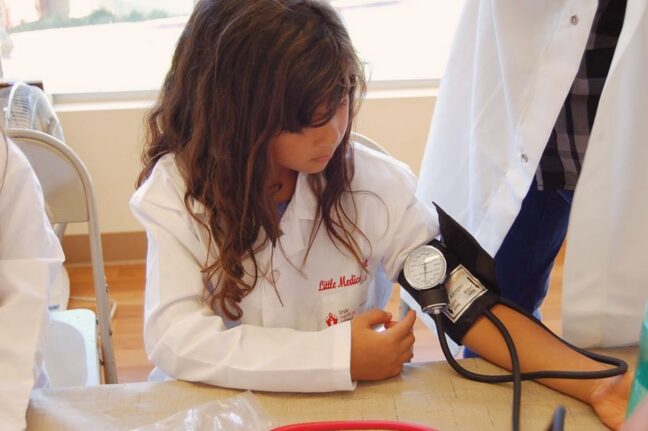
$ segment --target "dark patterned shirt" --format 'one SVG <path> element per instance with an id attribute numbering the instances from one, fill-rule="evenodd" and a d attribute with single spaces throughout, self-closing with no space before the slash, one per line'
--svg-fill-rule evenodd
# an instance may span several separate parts
<path id="1" fill-rule="evenodd" d="M 623 24 L 627 0 L 600 0 L 590 34 L 578 71 L 554 126 L 536 172 L 537 185 L 539 190 L 574 190 L 579 176 L 601 95 Z"/>

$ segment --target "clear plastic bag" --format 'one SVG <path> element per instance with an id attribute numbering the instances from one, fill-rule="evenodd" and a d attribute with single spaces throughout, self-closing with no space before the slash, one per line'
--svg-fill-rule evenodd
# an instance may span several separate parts
<path id="1" fill-rule="evenodd" d="M 274 421 L 263 409 L 252 392 L 248 391 L 231 398 L 210 402 L 177 413 L 167 418 L 152 424 L 137 428 L 131 431 L 268 431 L 275 426 Z"/>

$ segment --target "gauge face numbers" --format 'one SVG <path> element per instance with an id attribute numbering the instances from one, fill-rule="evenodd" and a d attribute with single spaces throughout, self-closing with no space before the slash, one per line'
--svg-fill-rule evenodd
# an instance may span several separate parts
<path id="1" fill-rule="evenodd" d="M 443 282 L 446 272 L 446 261 L 441 251 L 433 246 L 425 245 L 414 249 L 408 256 L 405 261 L 404 268 L 404 274 L 407 281 L 412 287 L 418 290 L 422 290 L 432 288 Z"/>

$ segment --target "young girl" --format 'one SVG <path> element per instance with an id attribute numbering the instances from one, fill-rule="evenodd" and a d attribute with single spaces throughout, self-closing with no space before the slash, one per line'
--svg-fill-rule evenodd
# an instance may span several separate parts
<path id="1" fill-rule="evenodd" d="M 326 2 L 283 0 L 211 0 L 198 3 L 179 41 L 159 102 L 150 117 L 148 144 L 138 190 L 131 202 L 134 213 L 147 229 L 149 243 L 145 317 L 145 346 L 152 361 L 162 372 L 176 378 L 231 387 L 281 391 L 325 391 L 353 389 L 355 380 L 372 380 L 395 376 L 412 356 L 414 313 L 395 325 L 382 309 L 390 296 L 392 284 L 374 275 L 383 267 L 390 279 L 395 279 L 408 252 L 438 233 L 434 214 L 414 199 L 415 178 L 404 164 L 367 149 L 353 147 L 349 139 L 357 98 L 364 88 L 363 72 L 341 20 Z M 381 323 L 389 327 L 381 334 L 372 329 Z"/>
<path id="2" fill-rule="evenodd" d="M 439 234 L 435 211 L 415 199 L 415 178 L 404 164 L 352 143 L 349 138 L 358 97 L 364 88 L 362 69 L 343 25 L 327 2 L 312 0 L 201 0 L 181 35 L 159 102 L 149 118 L 149 135 L 139 187 L 131 202 L 132 210 L 146 228 L 149 242 L 144 334 L 147 353 L 158 369 L 152 374 L 243 389 L 313 392 L 352 389 L 358 380 L 377 380 L 397 375 L 412 355 L 414 314 L 410 312 L 401 322 L 392 322 L 390 315 L 382 310 L 390 294 L 392 285 L 383 278 L 396 279 L 409 252 Z M 497 305 L 493 310 L 511 327 L 514 338 L 519 339 L 523 369 L 592 368 L 600 367 L 561 345 L 512 310 Z M 506 348 L 488 321 L 480 320 L 466 335 L 465 341 L 482 356 L 506 366 Z M 555 387 L 594 404 L 589 396 L 597 389 L 597 403 L 623 396 L 599 382 L 555 383 Z M 554 349 L 561 364 L 552 364 L 548 355 L 538 355 L 538 347 Z M 373 330 L 384 323 L 384 332 Z"/>

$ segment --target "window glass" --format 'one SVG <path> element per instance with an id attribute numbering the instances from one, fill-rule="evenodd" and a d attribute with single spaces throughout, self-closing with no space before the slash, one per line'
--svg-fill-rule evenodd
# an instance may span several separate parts
<path id="1" fill-rule="evenodd" d="M 367 64 L 368 77 L 374 81 L 395 81 L 440 79 L 443 72 L 452 39 L 463 2 L 456 0 L 332 0 L 332 4 L 342 13 L 355 46 L 361 57 Z"/>
<path id="2" fill-rule="evenodd" d="M 0 0 L 0 49 L 4 78 L 42 80 L 49 93 L 93 93 L 153 90 L 159 88 L 168 69 L 175 44 L 196 0 Z M 440 78 L 443 69 L 461 5 L 459 0 L 331 0 L 332 5 L 342 14 L 358 52 L 367 65 L 368 77 L 374 81 L 402 81 Z"/>

